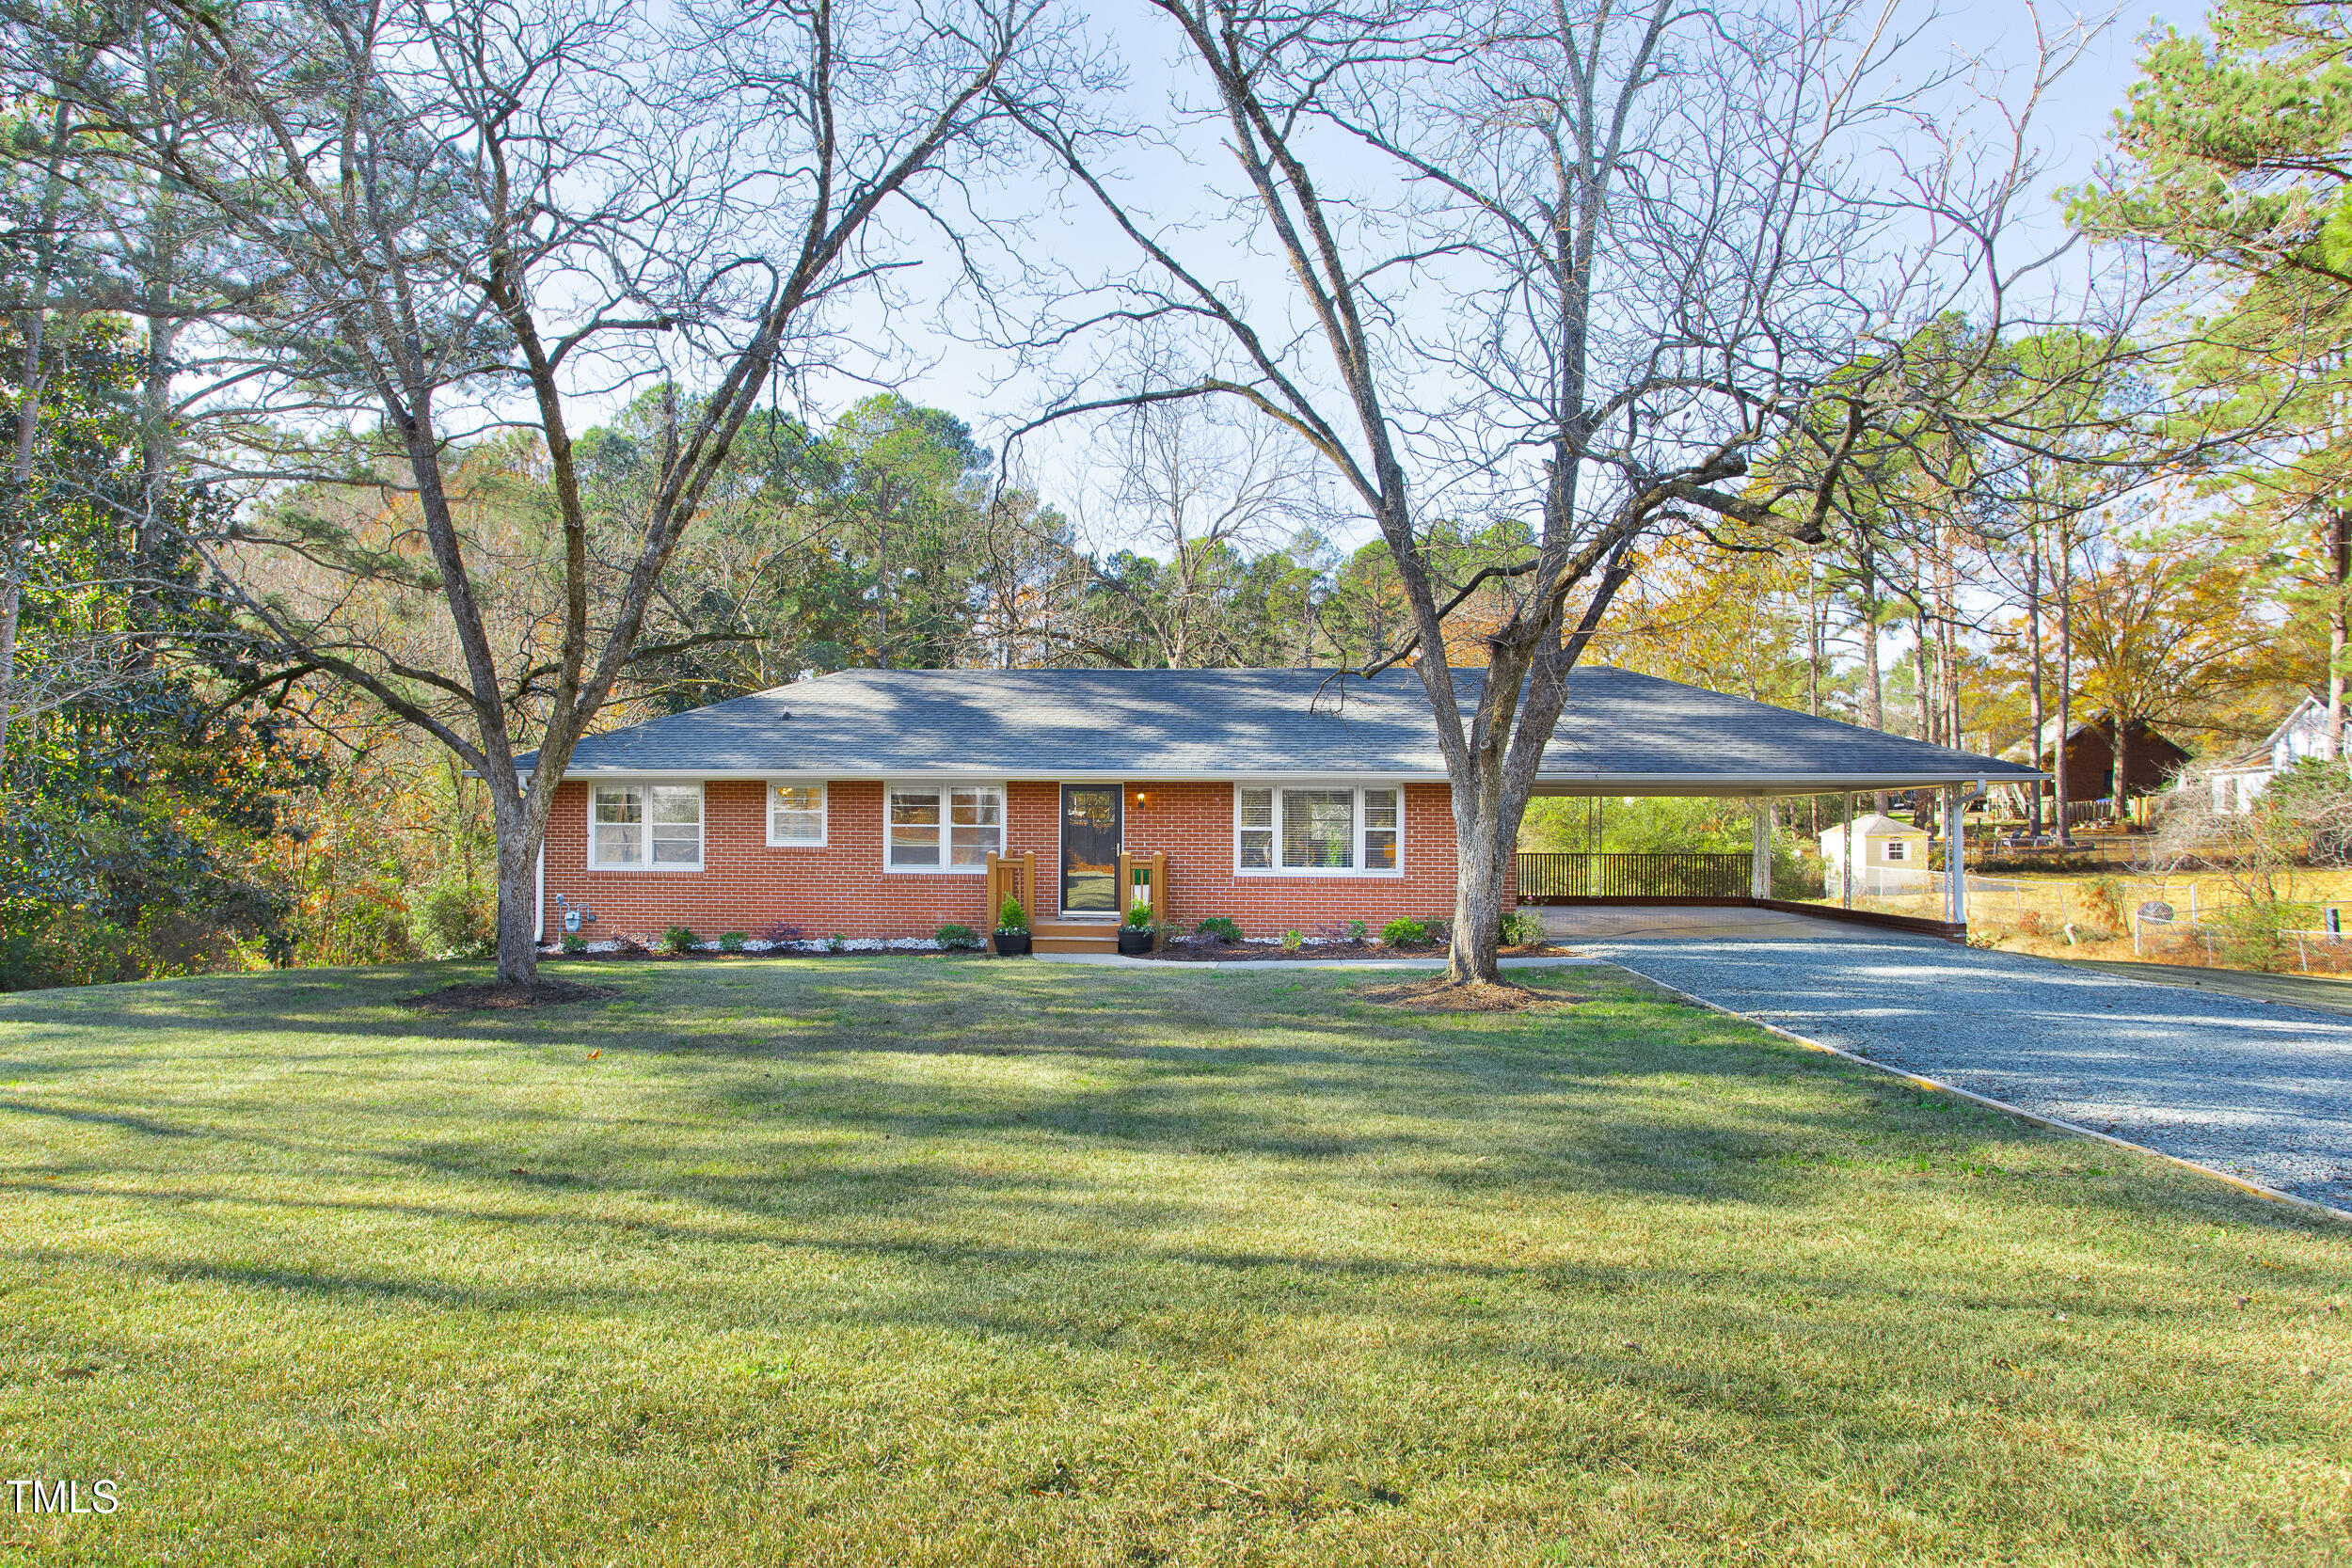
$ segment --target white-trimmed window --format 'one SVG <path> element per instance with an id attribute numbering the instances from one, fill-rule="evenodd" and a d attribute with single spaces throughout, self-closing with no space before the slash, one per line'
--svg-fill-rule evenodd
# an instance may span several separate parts
<path id="1" fill-rule="evenodd" d="M 703 863 L 703 791 L 700 783 L 681 784 L 600 784 L 592 785 L 589 865 L 596 869 L 702 870 Z"/>
<path id="2" fill-rule="evenodd" d="M 984 872 L 988 855 L 1004 849 L 1005 793 L 1002 784 L 983 784 L 891 785 L 888 792 L 885 853 L 887 870 Z"/>
<path id="3" fill-rule="evenodd" d="M 1402 796 L 1400 787 L 1301 784 L 1235 786 L 1235 868 L 1239 875 L 1392 876 L 1402 873 Z"/>
<path id="4" fill-rule="evenodd" d="M 772 847 L 818 847 L 827 843 L 826 785 L 818 781 L 770 781 L 768 787 L 768 814 L 767 843 Z"/>
<path id="5" fill-rule="evenodd" d="M 1900 837 L 1887 840 L 1884 847 L 1884 859 L 1890 863 L 1905 862 L 1908 858 L 1908 842 Z"/>

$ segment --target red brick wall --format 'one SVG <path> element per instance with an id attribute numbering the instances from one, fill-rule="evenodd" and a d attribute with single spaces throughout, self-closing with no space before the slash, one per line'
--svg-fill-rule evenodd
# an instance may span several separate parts
<path id="1" fill-rule="evenodd" d="M 582 930 L 591 940 L 654 939 L 672 925 L 687 926 L 707 941 L 735 929 L 758 937 L 779 925 L 797 927 L 806 937 L 929 937 L 940 925 L 953 921 L 984 932 L 993 923 L 981 874 L 884 872 L 882 784 L 847 781 L 829 785 L 828 842 L 822 847 L 771 847 L 765 842 L 765 784 L 755 781 L 714 781 L 705 784 L 705 868 L 699 872 L 592 871 L 586 868 L 587 784 L 569 782 L 559 788 L 546 837 L 546 924 L 549 937 L 562 929 L 556 894 L 592 908 L 597 919 Z M 1402 877 L 1234 877 L 1232 786 L 1223 783 L 1133 785 L 1126 791 L 1125 841 L 1130 851 L 1168 853 L 1171 917 L 1190 925 L 1213 913 L 1236 919 L 1249 936 L 1277 936 L 1292 927 L 1314 936 L 1361 919 L 1375 931 L 1392 917 L 1450 914 L 1454 898 L 1454 837 L 1447 785 L 1406 786 Z M 1008 850 L 1036 854 L 1043 916 L 1057 914 L 1059 785 L 1052 781 L 1016 781 L 1008 785 Z"/>
<path id="2" fill-rule="evenodd" d="M 1451 915 L 1456 874 L 1448 786 L 1418 784 L 1405 786 L 1403 877 L 1234 875 L 1233 788 L 1225 783 L 1132 785 L 1127 792 L 1125 841 L 1130 852 L 1168 852 L 1169 917 L 1188 927 L 1212 914 L 1234 918 L 1248 936 L 1278 936 L 1294 927 L 1309 935 L 1341 934 L 1348 921 L 1363 920 L 1374 934 L 1394 918 Z"/>

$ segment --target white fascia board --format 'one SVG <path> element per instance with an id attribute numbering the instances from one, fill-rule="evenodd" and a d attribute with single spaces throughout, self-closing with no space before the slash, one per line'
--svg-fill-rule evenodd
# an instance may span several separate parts
<path id="1" fill-rule="evenodd" d="M 2045 773 L 1963 769 L 1883 774 L 1793 777 L 1787 775 L 1591 775 L 1571 779 L 1540 774 L 1532 791 L 1535 796 L 1565 797 L 1677 796 L 1690 797 L 1795 796 L 1869 792 L 1960 784 L 1973 787 L 1979 784 L 2025 783 L 2048 777 Z"/>

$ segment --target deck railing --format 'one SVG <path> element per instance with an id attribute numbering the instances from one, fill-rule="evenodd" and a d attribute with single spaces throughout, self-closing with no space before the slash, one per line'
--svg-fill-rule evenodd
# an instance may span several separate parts
<path id="1" fill-rule="evenodd" d="M 1534 903 L 1572 898 L 1693 897 L 1744 897 L 1750 894 L 1753 856 L 1746 852 L 1642 853 L 1521 852 L 1518 857 L 1519 902 Z"/>
<path id="2" fill-rule="evenodd" d="M 1033 852 L 1003 854 L 991 850 L 986 859 L 986 920 L 990 928 L 994 927 L 1004 898 L 1009 895 L 1019 899 L 1033 923 L 1041 916 L 1036 873 L 1036 858 Z"/>
<path id="3" fill-rule="evenodd" d="M 1120 911 L 1122 923 L 1130 908 L 1138 903 L 1149 905 L 1152 924 L 1156 928 L 1168 920 L 1168 858 L 1165 852 L 1139 853 L 1121 850 L 1119 858 L 1120 885 L 1124 891 Z M 1153 946 L 1160 946 L 1160 940 L 1155 936 Z"/>

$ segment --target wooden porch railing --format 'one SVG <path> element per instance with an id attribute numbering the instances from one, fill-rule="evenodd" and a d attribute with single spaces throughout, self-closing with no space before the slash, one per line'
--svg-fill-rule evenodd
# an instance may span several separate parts
<path id="1" fill-rule="evenodd" d="M 1034 852 L 1005 854 L 992 851 L 988 855 L 986 864 L 986 930 L 994 928 L 1004 898 L 1009 895 L 1019 899 L 1033 924 L 1040 918 L 1041 911 L 1037 895 L 1036 859 Z"/>
<path id="2" fill-rule="evenodd" d="M 1521 852 L 1518 857 L 1519 902 L 1534 903 L 1574 898 L 1687 897 L 1744 897 L 1750 895 L 1753 855 L 1747 852 L 1650 853 Z"/>
<path id="3" fill-rule="evenodd" d="M 1152 924 L 1156 927 L 1167 921 L 1168 876 L 1166 852 L 1135 853 L 1122 850 L 1119 857 L 1119 885 L 1123 891 L 1120 912 L 1122 924 L 1129 909 L 1138 902 L 1150 905 Z M 1153 946 L 1156 951 L 1163 940 L 1155 933 Z"/>

